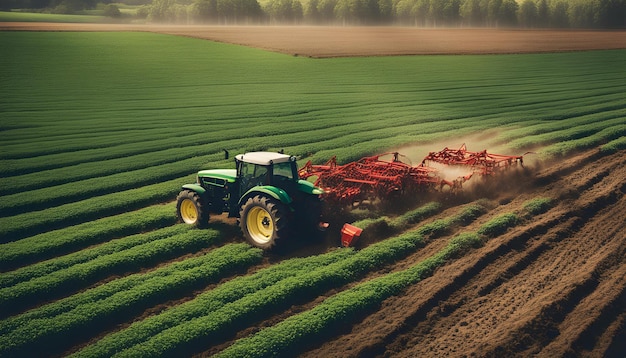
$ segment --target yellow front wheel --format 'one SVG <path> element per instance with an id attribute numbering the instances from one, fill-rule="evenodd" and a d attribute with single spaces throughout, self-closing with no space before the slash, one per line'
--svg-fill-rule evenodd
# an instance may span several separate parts
<path id="1" fill-rule="evenodd" d="M 177 197 L 177 216 L 180 222 L 182 222 L 200 227 L 204 226 L 208 221 L 208 213 L 200 197 L 196 192 L 189 190 L 182 190 Z"/>
<path id="2" fill-rule="evenodd" d="M 257 195 L 246 200 L 240 211 L 240 226 L 244 235 L 249 243 L 254 246 L 264 249 L 269 249 L 275 246 L 279 240 L 287 235 L 288 229 L 288 220 L 286 207 L 279 201 L 273 198 L 263 195 Z"/>

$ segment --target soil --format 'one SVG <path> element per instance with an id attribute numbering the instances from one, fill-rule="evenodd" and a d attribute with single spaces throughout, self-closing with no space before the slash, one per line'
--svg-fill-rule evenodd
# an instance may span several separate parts
<path id="1" fill-rule="evenodd" d="M 407 27 L 335 27 L 313 26 L 209 26 L 106 24 L 52 23 L 15 23 L 0 23 L 0 31 L 143 31 L 199 38 L 254 47 L 297 56 L 304 56 L 320 58 L 327 57 L 443 54 L 499 54 L 553 52 L 626 48 L 626 31 L 556 30 L 515 30 L 497 29 L 439 28 L 435 29 Z"/>

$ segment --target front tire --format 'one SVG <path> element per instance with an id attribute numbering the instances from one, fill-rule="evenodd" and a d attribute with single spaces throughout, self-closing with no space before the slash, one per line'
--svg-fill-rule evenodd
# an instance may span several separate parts
<path id="1" fill-rule="evenodd" d="M 204 227 L 208 224 L 209 216 L 208 211 L 201 198 L 196 192 L 189 190 L 182 190 L 177 197 L 177 215 L 179 222 L 185 223 L 199 227 Z"/>
<path id="2" fill-rule="evenodd" d="M 289 229 L 289 220 L 287 216 L 288 211 L 284 204 L 274 198 L 263 195 L 256 195 L 246 200 L 240 211 L 240 226 L 246 240 L 253 246 L 266 250 L 273 248 L 279 241 L 287 236 Z"/>

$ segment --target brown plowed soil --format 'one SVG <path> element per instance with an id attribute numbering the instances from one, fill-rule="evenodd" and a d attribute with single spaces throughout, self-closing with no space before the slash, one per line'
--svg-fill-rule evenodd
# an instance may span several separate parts
<path id="1" fill-rule="evenodd" d="M 624 357 L 626 353 L 625 331 L 626 319 L 626 182 L 626 153 L 622 152 L 608 157 L 598 157 L 592 153 L 583 154 L 539 172 L 533 189 L 522 193 L 481 220 L 485 220 L 497 211 L 507 212 L 518 211 L 525 200 L 538 197 L 552 197 L 559 203 L 546 213 L 490 241 L 486 245 L 440 269 L 431 277 L 413 286 L 401 296 L 390 298 L 379 309 L 351 327 L 350 331 L 335 332 L 337 337 L 302 355 L 306 357 L 357 357 L 391 356 L 396 357 L 443 356 L 526 356 L 557 357 L 561 356 Z M 466 229 L 478 226 L 479 221 Z"/>
<path id="2" fill-rule="evenodd" d="M 314 57 L 371 56 L 428 54 L 501 54 L 613 49 L 626 49 L 626 31 L 548 30 L 455 29 L 428 29 L 409 27 L 336 27 L 314 26 L 207 26 L 107 24 L 49 23 L 0 23 L 0 31 L 143 31 L 193 37 L 254 47 L 287 54 Z"/>

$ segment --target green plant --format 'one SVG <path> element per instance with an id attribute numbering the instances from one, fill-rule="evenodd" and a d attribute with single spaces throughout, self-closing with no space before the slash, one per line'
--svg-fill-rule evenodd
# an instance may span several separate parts
<path id="1" fill-rule="evenodd" d="M 524 203 L 523 210 L 529 214 L 527 215 L 533 216 L 538 215 L 544 213 L 550 209 L 554 204 L 553 200 L 551 198 L 539 197 L 541 198 L 536 198 L 528 201 Z"/>
<path id="2" fill-rule="evenodd" d="M 481 226 L 477 233 L 492 238 L 500 235 L 507 231 L 511 227 L 515 226 L 520 222 L 520 218 L 514 213 L 505 213 L 490 220 Z"/>

